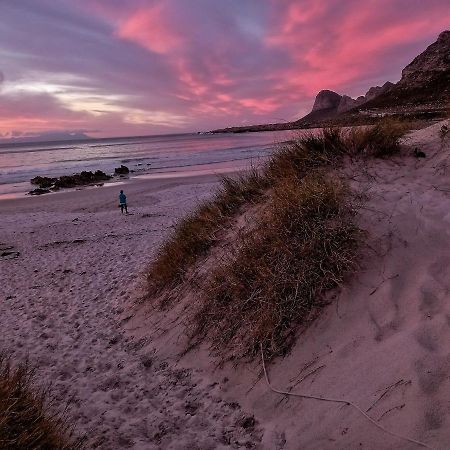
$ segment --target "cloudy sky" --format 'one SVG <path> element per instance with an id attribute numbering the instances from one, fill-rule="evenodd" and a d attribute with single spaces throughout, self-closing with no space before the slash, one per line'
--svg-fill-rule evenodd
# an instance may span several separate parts
<path id="1" fill-rule="evenodd" d="M 233 125 L 293 120 L 308 112 L 318 90 L 326 88 L 354 96 L 364 93 L 370 86 L 399 79 L 403 67 L 435 40 L 440 32 L 450 27 L 450 0 L 226 0 L 0 0 L 0 138 L 28 135 L 33 136 L 50 132 L 84 132 L 92 136 L 118 136 L 193 131 Z"/>

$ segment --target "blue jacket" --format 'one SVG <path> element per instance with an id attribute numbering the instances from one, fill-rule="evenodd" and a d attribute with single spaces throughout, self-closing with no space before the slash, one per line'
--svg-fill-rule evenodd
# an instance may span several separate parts
<path id="1" fill-rule="evenodd" d="M 126 204 L 126 195 L 124 193 L 120 193 L 122 194 L 119 194 L 119 203 L 122 204 Z"/>

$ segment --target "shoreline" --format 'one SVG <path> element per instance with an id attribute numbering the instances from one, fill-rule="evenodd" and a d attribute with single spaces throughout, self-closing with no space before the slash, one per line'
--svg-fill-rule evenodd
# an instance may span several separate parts
<path id="1" fill-rule="evenodd" d="M 24 195 L 20 197 L 8 198 L 0 197 L 0 212 L 5 213 L 15 213 L 19 209 L 23 207 L 29 210 L 42 206 L 49 207 L 50 212 L 57 211 L 59 206 L 64 206 L 65 210 L 72 202 L 76 210 L 79 201 L 89 206 L 89 199 L 95 204 L 104 199 L 106 206 L 116 203 L 115 192 L 119 186 L 124 188 L 131 201 L 130 206 L 133 202 L 134 204 L 131 208 L 135 206 L 139 208 L 133 195 L 139 195 L 156 192 L 175 186 L 181 186 L 202 183 L 216 183 L 219 179 L 219 174 L 213 173 L 198 173 L 200 174 L 173 176 L 175 177 L 162 177 L 122 180 L 110 183 L 105 183 L 102 187 L 94 186 L 88 186 L 71 189 L 65 189 L 47 194 L 35 196 L 28 195 Z M 238 171 L 230 171 L 229 174 L 238 173 Z"/>
<path id="2" fill-rule="evenodd" d="M 81 144 L 69 152 L 65 149 L 55 149 L 43 147 L 38 150 L 29 151 L 25 148 L 23 152 L 1 151 L 0 178 L 0 196 L 7 194 L 10 198 L 32 190 L 30 180 L 36 176 L 56 178 L 86 171 L 94 172 L 99 170 L 109 175 L 114 174 L 115 169 L 123 164 L 129 168 L 131 177 L 135 176 L 173 172 L 195 171 L 205 167 L 226 172 L 224 168 L 240 166 L 270 155 L 277 144 L 288 139 L 290 135 L 270 132 L 252 136 L 207 136 L 195 135 L 168 137 L 161 139 L 150 138 L 146 141 L 140 141 L 118 142 L 106 147 L 95 148 L 85 144 Z"/>
<path id="3" fill-rule="evenodd" d="M 95 189 L 113 186 L 126 185 L 134 182 L 138 180 L 163 179 L 174 179 L 185 178 L 218 174 L 230 174 L 245 170 L 253 165 L 255 160 L 257 166 L 264 157 L 255 158 L 253 157 L 248 157 L 219 162 L 209 162 L 202 164 L 169 167 L 155 170 L 156 171 L 136 171 L 127 176 L 117 176 L 110 180 L 90 185 L 79 186 L 39 195 L 30 195 L 30 190 L 34 187 L 29 182 L 25 182 L 0 184 L 0 188 L 6 186 L 18 187 L 18 185 L 22 185 L 25 190 L 0 193 L 0 201 L 19 199 L 19 198 L 38 197 L 88 189 Z"/>
<path id="4" fill-rule="evenodd" d="M 246 159 L 232 160 L 232 165 L 225 163 L 210 163 L 188 166 L 191 170 L 163 170 L 155 172 L 139 173 L 134 173 L 129 176 L 117 177 L 115 179 L 99 183 L 91 185 L 87 185 L 64 189 L 39 195 L 30 195 L 28 191 L 13 192 L 0 194 L 0 202 L 11 200 L 16 200 L 26 198 L 35 198 L 59 195 L 71 192 L 107 188 L 121 185 L 126 186 L 136 182 L 147 180 L 180 179 L 195 177 L 212 176 L 217 175 L 232 174 L 244 171 L 251 166 L 247 164 L 255 158 L 244 158 Z M 27 189 L 33 186 L 27 182 Z M 241 160 L 243 164 L 235 164 Z M 186 169 L 186 165 L 181 168 Z"/>
<path id="5" fill-rule="evenodd" d="M 6 352 L 17 363 L 28 362 L 44 385 L 51 380 L 52 386 L 53 406 L 64 412 L 68 401 L 66 416 L 75 427 L 78 435 L 87 434 L 87 448 L 161 448 L 160 441 L 170 442 L 173 448 L 191 448 L 196 442 L 203 448 L 214 448 L 214 443 L 221 442 L 223 429 L 234 439 L 258 443 L 257 432 L 239 427 L 242 412 L 227 405 L 222 398 L 219 387 L 207 388 L 201 371 L 184 369 L 167 363 L 165 359 L 145 350 L 141 341 L 128 336 L 123 327 L 122 316 L 132 301 L 141 295 L 145 272 L 154 254 L 176 222 L 199 203 L 212 196 L 218 181 L 217 175 L 202 175 L 175 179 L 142 180 L 129 183 L 125 191 L 129 201 L 129 215 L 119 213 L 115 185 L 100 189 L 65 192 L 58 195 L 0 201 L 2 216 L 1 244 L 13 249 L 16 255 L 12 258 L 0 257 L 0 321 L 3 331 L 0 337 L 0 350 Z M 204 397 L 201 405 L 196 400 Z"/>

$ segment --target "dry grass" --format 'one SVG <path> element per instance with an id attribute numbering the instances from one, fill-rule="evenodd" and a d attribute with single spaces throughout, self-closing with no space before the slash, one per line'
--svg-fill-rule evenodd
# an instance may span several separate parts
<path id="1" fill-rule="evenodd" d="M 254 355 L 262 344 L 267 358 L 286 352 L 292 344 L 296 328 L 305 324 L 313 311 L 322 304 L 325 292 L 341 283 L 346 275 L 355 268 L 358 246 L 363 234 L 354 223 L 355 208 L 352 204 L 352 196 L 344 182 L 333 175 L 333 170 L 341 164 L 344 157 L 388 157 L 400 151 L 400 139 L 406 130 L 402 124 L 391 120 L 384 120 L 375 126 L 350 129 L 326 128 L 317 133 L 309 133 L 282 145 L 269 161 L 258 171 L 254 170 L 236 179 L 224 178 L 220 190 L 212 200 L 201 205 L 177 225 L 174 233 L 159 251 L 156 259 L 148 274 L 149 296 L 159 295 L 162 305 L 168 306 L 167 300 L 177 298 L 184 290 L 173 289 L 185 283 L 188 270 L 198 266 L 214 245 L 227 234 L 221 232 L 233 217 L 251 208 L 253 226 L 236 233 L 232 238 L 233 244 L 215 258 L 196 294 L 197 301 L 188 318 L 190 345 L 194 346 L 207 338 L 210 342 L 213 351 L 223 359 L 237 359 Z"/>
<path id="2" fill-rule="evenodd" d="M 297 177 L 302 176 L 317 168 L 336 165 L 343 155 L 379 157 L 392 155 L 400 150 L 399 140 L 406 130 L 401 123 L 391 120 L 385 120 L 372 127 L 355 128 L 345 131 L 338 128 L 327 128 L 318 133 L 309 133 L 281 146 L 279 150 L 259 172 L 255 169 L 241 175 L 235 179 L 224 177 L 219 190 L 213 199 L 200 205 L 177 224 L 174 233 L 159 250 L 153 264 L 148 273 L 148 296 L 155 296 L 183 282 L 187 270 L 212 247 L 217 238 L 217 234 L 226 225 L 228 220 L 236 215 L 242 206 L 261 199 L 267 189 L 274 185 L 278 179 L 292 175 Z"/>
<path id="3" fill-rule="evenodd" d="M 74 439 L 70 428 L 62 416 L 56 415 L 49 412 L 49 396 L 47 391 L 42 390 L 35 391 L 33 371 L 27 365 L 12 368 L 9 359 L 0 354 L 0 448 L 7 450 L 26 450 L 30 449 L 55 450 L 75 450 L 84 448 L 81 440 Z"/>
<path id="4" fill-rule="evenodd" d="M 216 240 L 217 233 L 226 223 L 228 219 L 234 216 L 242 205 L 253 201 L 264 193 L 266 182 L 256 170 L 252 170 L 234 179 L 224 176 L 221 181 L 221 186 L 212 200 L 202 203 L 176 225 L 174 233 L 159 250 L 155 261 L 148 274 L 148 287 L 150 295 L 158 294 L 163 290 L 169 289 L 182 282 L 186 272 L 195 262 L 209 250 Z"/>
<path id="5" fill-rule="evenodd" d="M 372 127 L 352 128 L 344 134 L 343 139 L 350 155 L 357 156 L 363 156 L 381 158 L 394 156 L 400 152 L 400 139 L 408 129 L 408 125 L 404 122 L 389 118 L 382 120 Z"/>
<path id="6" fill-rule="evenodd" d="M 322 296 L 325 291 L 339 285 L 346 274 L 354 269 L 361 232 L 353 222 L 353 211 L 348 190 L 343 183 L 317 171 L 301 179 L 288 177 L 282 180 L 272 189 L 268 200 L 256 220 L 258 225 L 247 232 L 237 236 L 233 247 L 211 271 L 208 282 L 201 293 L 189 332 L 192 346 L 198 343 L 208 336 L 213 351 L 225 359 L 233 359 L 256 355 L 261 343 L 268 357 L 283 354 L 292 344 L 296 327 L 306 322 L 312 311 L 323 303 Z"/>

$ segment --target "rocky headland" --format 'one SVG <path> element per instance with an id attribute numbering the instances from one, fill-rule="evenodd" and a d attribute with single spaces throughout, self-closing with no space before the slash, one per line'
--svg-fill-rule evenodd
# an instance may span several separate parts
<path id="1" fill-rule="evenodd" d="M 233 132 L 251 132 L 275 130 L 309 128 L 327 125 L 349 125 L 373 123 L 381 117 L 388 116 L 426 121 L 445 118 L 450 98 L 450 30 L 441 32 L 437 40 L 403 69 L 401 78 L 396 84 L 388 81 L 381 86 L 372 87 L 363 95 L 355 98 L 326 89 L 322 90 L 317 94 L 311 112 L 305 116 L 293 122 L 256 125 L 241 127 L 231 127 L 223 129 L 214 130 L 213 133 Z"/>

